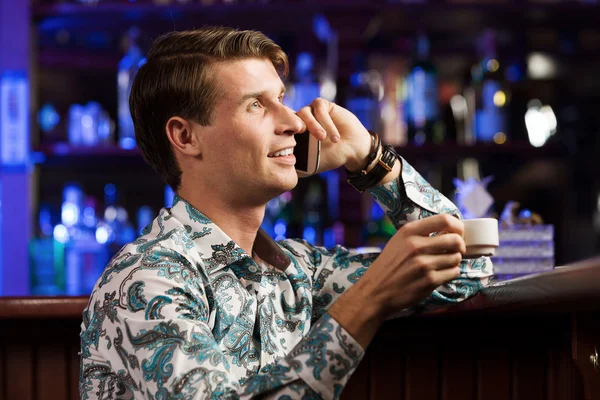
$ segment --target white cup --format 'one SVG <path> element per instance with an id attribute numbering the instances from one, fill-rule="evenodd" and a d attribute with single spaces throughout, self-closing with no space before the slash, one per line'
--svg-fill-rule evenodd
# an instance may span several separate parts
<path id="1" fill-rule="evenodd" d="M 463 258 L 476 258 L 482 256 L 491 256 L 495 254 L 495 250 L 499 245 L 498 224 L 498 220 L 491 218 L 479 218 L 473 219 L 463 220 L 464 226 L 464 239 L 466 247 L 466 252 Z"/>

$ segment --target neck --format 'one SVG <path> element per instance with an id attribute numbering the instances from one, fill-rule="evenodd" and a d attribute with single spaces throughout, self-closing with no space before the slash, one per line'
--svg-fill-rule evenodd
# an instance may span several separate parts
<path id="1" fill-rule="evenodd" d="M 200 191 L 188 191 L 182 188 L 178 191 L 178 195 L 204 214 L 221 229 L 239 246 L 251 257 L 254 243 L 256 236 L 264 217 L 265 206 L 257 206 L 237 205 L 230 202 L 222 201 L 211 196 L 202 196 Z"/>

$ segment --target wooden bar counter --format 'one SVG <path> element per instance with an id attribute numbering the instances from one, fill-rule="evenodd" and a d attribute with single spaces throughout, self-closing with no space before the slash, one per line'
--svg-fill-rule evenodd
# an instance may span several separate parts
<path id="1" fill-rule="evenodd" d="M 600 397 L 600 257 L 546 273 L 508 282 L 490 285 L 474 298 L 460 304 L 431 313 L 389 321 L 381 329 L 342 395 L 343 400 L 363 399 L 434 400 L 592 400 Z M 78 399 L 79 335 L 82 311 L 88 298 L 78 297 L 45 298 L 23 297 L 19 298 L 0 298 L 0 399 Z"/>

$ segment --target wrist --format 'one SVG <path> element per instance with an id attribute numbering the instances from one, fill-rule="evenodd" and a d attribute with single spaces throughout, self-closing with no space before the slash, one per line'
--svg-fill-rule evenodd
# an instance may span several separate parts
<path id="1" fill-rule="evenodd" d="M 388 145 L 382 145 L 380 140 L 376 140 L 377 144 L 370 154 L 367 163 L 360 172 L 352 172 L 347 170 L 347 181 L 356 189 L 361 192 L 381 184 L 391 173 L 394 174 L 394 168 L 398 163 L 398 157 L 392 146 Z M 378 137 L 375 133 L 375 138 L 378 139 Z"/>
<path id="2" fill-rule="evenodd" d="M 353 145 L 353 148 L 349 157 L 348 157 L 344 166 L 348 171 L 355 172 L 361 171 L 365 166 L 369 158 L 369 154 L 373 151 L 375 144 L 375 137 L 370 132 L 366 131 L 367 134 L 362 136 L 361 140 L 357 140 Z M 374 164 L 371 161 L 370 165 Z"/>

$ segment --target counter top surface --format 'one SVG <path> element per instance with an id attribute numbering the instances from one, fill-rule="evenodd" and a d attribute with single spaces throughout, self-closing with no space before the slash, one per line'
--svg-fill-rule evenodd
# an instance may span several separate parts
<path id="1" fill-rule="evenodd" d="M 548 311 L 574 311 L 588 309 L 600 309 L 600 256 L 548 272 L 508 281 L 492 283 L 474 297 L 457 305 L 444 308 L 428 314 L 429 316 L 446 315 L 457 315 L 468 316 L 483 312 Z M 80 318 L 88 300 L 88 296 L 70 297 L 0 297 L 0 319 L 15 319 Z"/>

